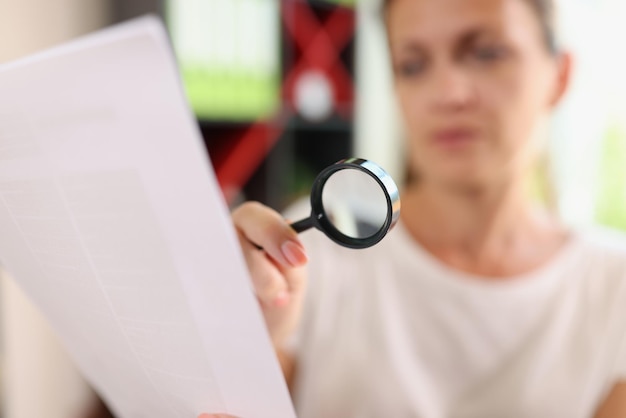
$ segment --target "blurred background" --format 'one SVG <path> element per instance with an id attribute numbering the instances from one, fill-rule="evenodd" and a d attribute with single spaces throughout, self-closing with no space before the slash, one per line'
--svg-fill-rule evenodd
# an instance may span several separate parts
<path id="1" fill-rule="evenodd" d="M 227 201 L 231 206 L 246 199 L 259 200 L 279 210 L 307 193 L 317 172 L 341 158 L 356 156 L 375 160 L 399 180 L 404 176 L 402 128 L 392 94 L 385 38 L 376 0 L 0 0 L 0 64 L 112 24 L 148 13 L 160 15 L 168 27 L 190 105 L 197 118 L 210 157 Z M 626 3 L 622 0 L 561 0 L 560 17 L 562 44 L 575 53 L 575 75 L 571 90 L 556 115 L 546 145 L 546 159 L 538 171 L 536 188 L 538 199 L 549 201 L 567 223 L 579 226 L 600 224 L 626 231 L 626 54 L 619 45 L 626 36 Z M 77 373 L 66 366 L 69 362 L 44 322 L 9 280 L 2 280 L 2 367 L 0 371 L 3 417 L 15 418 L 42 416 L 49 418 L 78 416 L 91 396 Z"/>

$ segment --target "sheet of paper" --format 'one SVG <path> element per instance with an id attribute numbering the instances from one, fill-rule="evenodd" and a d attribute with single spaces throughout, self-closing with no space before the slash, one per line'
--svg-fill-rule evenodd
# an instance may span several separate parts
<path id="1" fill-rule="evenodd" d="M 109 29 L 15 63 L 0 66 L 0 260 L 47 317 L 82 371 L 120 418 L 192 418 L 203 412 L 226 412 L 242 418 L 295 417 L 289 395 L 270 344 L 237 241 L 198 130 L 184 97 L 173 57 L 162 23 L 150 16 Z"/>

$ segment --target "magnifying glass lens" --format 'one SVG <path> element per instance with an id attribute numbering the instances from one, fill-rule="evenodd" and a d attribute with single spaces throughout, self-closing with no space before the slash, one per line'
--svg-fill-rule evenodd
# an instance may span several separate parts
<path id="1" fill-rule="evenodd" d="M 327 219 L 332 226 L 345 236 L 356 239 L 366 239 L 375 235 L 383 228 L 388 217 L 388 207 L 385 193 L 377 181 L 370 175 L 360 170 L 352 169 L 343 169 L 334 173 L 327 179 L 322 192 L 322 204 Z"/>

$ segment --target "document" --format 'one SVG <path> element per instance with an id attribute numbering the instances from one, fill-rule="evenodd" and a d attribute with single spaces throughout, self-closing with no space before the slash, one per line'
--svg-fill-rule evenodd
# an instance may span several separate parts
<path id="1" fill-rule="evenodd" d="M 198 129 L 185 98 L 166 32 L 158 18 L 146 17 L 108 29 L 14 63 L 0 66 L 0 261 L 50 322 L 81 371 L 119 418 L 194 418 L 202 412 L 226 413 L 243 418 L 296 417 L 254 294 L 239 246 Z"/>

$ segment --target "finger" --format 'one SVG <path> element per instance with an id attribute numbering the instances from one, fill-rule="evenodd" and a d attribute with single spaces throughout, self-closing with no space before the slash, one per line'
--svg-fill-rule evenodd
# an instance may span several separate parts
<path id="1" fill-rule="evenodd" d="M 256 202 L 250 202 L 242 205 L 233 212 L 232 217 L 236 228 L 251 242 L 262 247 L 271 257 L 283 265 L 295 267 L 304 265 L 308 260 L 305 250 L 296 233 L 282 217 L 276 212 Z"/>
<path id="2" fill-rule="evenodd" d="M 278 263 L 273 262 L 263 250 L 259 250 L 244 237 L 240 234 L 240 242 L 252 280 L 256 295 L 261 302 L 267 306 L 281 306 L 285 303 L 288 296 L 288 285 L 283 274 L 278 267 Z"/>
<path id="3" fill-rule="evenodd" d="M 290 293 L 297 293 L 301 291 L 304 287 L 306 283 L 306 273 L 305 275 L 306 266 L 296 267 L 286 267 L 279 264 L 274 264 L 286 281 L 288 289 Z"/>

